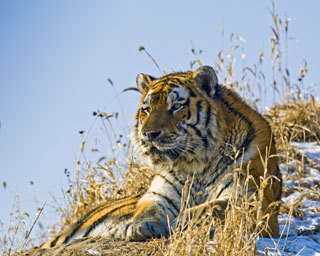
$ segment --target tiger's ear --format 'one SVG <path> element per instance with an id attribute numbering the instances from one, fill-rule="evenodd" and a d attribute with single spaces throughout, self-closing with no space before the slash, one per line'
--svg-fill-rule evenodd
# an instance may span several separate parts
<path id="1" fill-rule="evenodd" d="M 136 80 L 137 86 L 138 88 L 141 93 L 143 93 L 144 89 L 150 84 L 150 82 L 154 80 L 155 78 L 151 76 L 144 74 L 140 73 L 140 75 L 139 73 Z"/>
<path id="2" fill-rule="evenodd" d="M 216 91 L 218 82 L 216 74 L 213 68 L 209 66 L 202 66 L 195 71 L 194 70 L 193 77 L 197 86 L 203 91 L 211 98 L 213 97 Z"/>

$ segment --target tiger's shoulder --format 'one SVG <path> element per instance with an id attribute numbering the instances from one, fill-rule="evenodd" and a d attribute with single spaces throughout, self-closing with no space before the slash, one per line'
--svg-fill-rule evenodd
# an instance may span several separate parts
<path id="1" fill-rule="evenodd" d="M 269 124 L 265 118 L 257 111 L 254 109 L 233 90 L 223 85 L 220 85 L 220 89 L 219 106 L 221 115 L 224 115 L 225 120 L 228 127 L 232 124 L 239 127 L 231 127 L 246 130 L 252 134 L 252 136 L 255 143 L 252 144 L 259 145 L 268 146 L 272 140 L 272 132 Z"/>

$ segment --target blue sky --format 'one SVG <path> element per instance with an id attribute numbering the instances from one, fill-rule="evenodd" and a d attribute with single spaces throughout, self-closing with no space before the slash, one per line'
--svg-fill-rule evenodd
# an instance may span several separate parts
<path id="1" fill-rule="evenodd" d="M 224 24 L 226 39 L 232 32 L 241 36 L 247 41 L 243 45 L 246 51 L 248 64 L 255 63 L 259 50 L 264 50 L 268 59 L 271 17 L 267 7 L 271 8 L 271 1 L 239 1 L 235 0 L 217 1 L 147 1 L 85 1 L 65 0 L 47 1 L 12 1 L 0 1 L 0 183 L 7 182 L 7 188 L 0 187 L 0 199 L 3 205 L 0 211 L 0 221 L 7 225 L 14 195 L 17 191 L 20 197 L 22 210 L 34 214 L 37 208 L 46 200 L 50 203 L 51 198 L 50 193 L 61 199 L 61 187 L 66 188 L 67 184 L 64 169 L 70 170 L 73 176 L 82 136 L 77 131 L 88 130 L 94 119 L 91 112 L 99 109 L 111 113 L 120 109 L 114 95 L 127 87 L 134 86 L 137 74 L 143 72 L 157 77 L 161 74 L 146 55 L 138 51 L 139 46 L 144 45 L 164 70 L 188 70 L 191 58 L 191 42 L 199 49 L 203 50 L 201 57 L 202 63 L 212 65 L 217 61 L 217 54 L 223 45 L 221 34 L 221 24 Z M 316 84 L 320 83 L 319 66 L 320 54 L 319 13 L 320 5 L 318 1 L 313 1 L 283 0 L 275 4 L 278 12 L 291 18 L 290 35 L 294 38 L 289 41 L 289 64 L 293 80 L 297 78 L 302 57 L 307 60 L 309 73 L 304 85 Z M 126 116 L 121 121 L 123 126 L 129 125 L 138 104 L 139 94 L 132 92 L 118 96 Z M 45 213 L 54 215 L 54 209 L 48 206 Z M 115 89 L 107 82 L 108 77 L 113 80 Z M 30 186 L 30 180 L 34 181 L 34 185 Z"/>

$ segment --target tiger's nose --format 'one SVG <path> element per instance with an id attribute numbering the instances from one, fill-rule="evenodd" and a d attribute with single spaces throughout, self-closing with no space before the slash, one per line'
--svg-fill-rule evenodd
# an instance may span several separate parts
<path id="1" fill-rule="evenodd" d="M 159 131 L 145 130 L 144 132 L 143 130 L 143 135 L 147 137 L 152 141 L 158 140 L 161 136 L 162 135 L 162 131 L 161 130 Z"/>

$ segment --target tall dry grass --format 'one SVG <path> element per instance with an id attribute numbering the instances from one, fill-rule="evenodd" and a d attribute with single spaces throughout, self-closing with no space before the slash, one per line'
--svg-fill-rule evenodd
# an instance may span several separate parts
<path id="1" fill-rule="evenodd" d="M 217 55 L 216 69 L 220 77 L 220 81 L 236 91 L 250 103 L 253 108 L 263 111 L 267 105 L 266 98 L 271 96 L 274 106 L 263 115 L 270 122 L 275 138 L 281 163 L 287 166 L 283 179 L 304 178 L 309 174 L 305 164 L 319 168 L 312 160 L 298 152 L 290 145 L 294 141 L 319 141 L 320 136 L 319 121 L 320 105 L 315 101 L 313 96 L 306 94 L 303 90 L 303 80 L 307 72 L 305 60 L 298 75 L 298 81 L 292 81 L 292 77 L 288 67 L 288 43 L 289 19 L 284 19 L 277 13 L 274 2 L 272 2 L 270 12 L 273 23 L 271 28 L 270 45 L 270 53 L 259 51 L 257 55 L 257 62 L 250 66 L 246 64 L 246 55 L 244 51 L 239 49 L 244 40 L 239 36 L 231 35 L 227 48 L 219 51 Z M 84 135 L 78 159 L 75 178 L 69 177 L 69 186 L 65 192 L 65 202 L 57 202 L 57 209 L 60 213 L 60 220 L 55 224 L 44 231 L 41 235 L 44 241 L 79 218 L 95 206 L 106 200 L 114 200 L 144 191 L 149 185 L 153 175 L 151 171 L 140 165 L 133 153 L 125 134 L 119 134 L 114 130 L 112 122 L 116 122 L 119 113 L 94 112 L 97 128 L 97 135 L 91 136 L 94 132 L 92 128 Z M 269 217 L 261 214 L 261 199 L 250 200 L 246 197 L 235 196 L 228 206 L 224 223 L 214 222 L 209 210 L 199 218 L 190 218 L 190 224 L 183 229 L 179 228 L 175 229 L 169 238 L 151 240 L 130 249 L 137 255 L 145 255 L 146 251 L 151 255 L 256 255 L 255 247 L 261 233 L 264 229 L 265 219 Z M 25 226 L 26 216 L 20 211 L 19 204 L 14 207 L 13 219 L 9 230 L 3 230 L 0 242 L 2 253 L 7 256 L 16 253 L 33 245 L 30 235 L 17 242 L 20 234 L 31 230 Z M 298 217 L 301 212 L 301 201 L 288 205 L 283 205 L 281 211 Z M 194 58 L 190 62 L 190 68 L 193 69 L 200 65 L 202 51 L 191 47 Z M 160 67 L 155 60 L 143 46 L 138 49 L 146 53 L 157 67 Z M 264 60 L 270 55 L 270 69 L 265 71 Z M 283 193 L 287 195 L 297 190 L 291 188 L 283 187 Z M 109 147 L 108 155 L 100 154 L 100 147 Z M 264 178 L 258 188 L 259 193 L 263 193 L 263 186 L 268 179 Z M 290 160 L 296 160 L 297 167 L 293 168 Z M 300 188 L 302 192 L 312 189 L 306 186 Z M 216 231 L 212 237 L 212 229 Z M 108 146 L 100 142 L 107 142 Z M 273 245 L 277 249 L 277 242 Z M 223 27 L 221 33 L 224 37 Z M 318 193 L 313 189 L 312 193 Z M 106 139 L 102 140 L 103 135 Z"/>

